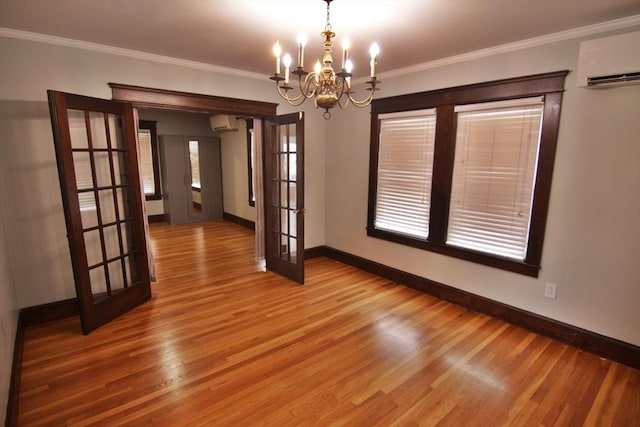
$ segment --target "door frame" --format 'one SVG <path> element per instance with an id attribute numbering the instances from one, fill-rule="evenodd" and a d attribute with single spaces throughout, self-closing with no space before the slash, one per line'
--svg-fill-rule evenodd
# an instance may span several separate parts
<path id="1" fill-rule="evenodd" d="M 112 99 L 131 103 L 134 107 L 164 109 L 216 114 L 233 114 L 243 116 L 250 116 L 262 118 L 276 116 L 276 109 L 279 104 L 273 103 L 215 96 L 136 86 L 110 82 L 108 83 L 112 90 Z"/>
<path id="2" fill-rule="evenodd" d="M 110 82 L 108 84 L 112 91 L 112 99 L 131 103 L 136 108 L 149 108 L 200 113 L 221 114 L 234 114 L 240 116 L 251 116 L 263 120 L 277 116 L 277 103 L 266 102 L 224 97 L 153 88 Z M 266 228 L 262 233 L 267 233 Z"/>

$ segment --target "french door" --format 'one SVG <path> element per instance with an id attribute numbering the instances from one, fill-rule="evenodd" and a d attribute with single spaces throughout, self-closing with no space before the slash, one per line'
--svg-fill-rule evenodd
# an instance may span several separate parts
<path id="1" fill-rule="evenodd" d="M 87 334 L 98 327 L 150 298 L 150 280 L 144 229 L 142 199 L 136 148 L 136 125 L 131 104 L 52 91 L 48 92 L 56 155 L 70 251 L 83 332 Z"/>
<path id="2" fill-rule="evenodd" d="M 300 283 L 304 283 L 304 123 L 302 112 L 275 117 L 264 121 L 264 134 L 265 204 L 265 255 L 267 269 L 271 270 Z"/>

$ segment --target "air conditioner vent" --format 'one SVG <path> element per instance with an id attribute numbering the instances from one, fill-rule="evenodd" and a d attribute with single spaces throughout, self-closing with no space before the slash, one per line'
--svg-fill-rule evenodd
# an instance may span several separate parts
<path id="1" fill-rule="evenodd" d="M 224 115 L 216 115 L 210 117 L 210 121 L 211 129 L 215 132 L 238 131 L 238 124 L 236 116 Z"/>
<path id="2" fill-rule="evenodd" d="M 640 31 L 583 41 L 580 45 L 577 74 L 578 86 L 592 88 L 628 84 L 640 84 Z"/>
<path id="3" fill-rule="evenodd" d="M 628 73 L 608 76 L 594 77 L 588 77 L 587 82 L 588 86 L 591 86 L 603 84 L 617 84 L 632 83 L 640 80 L 640 72 L 634 72 Z"/>

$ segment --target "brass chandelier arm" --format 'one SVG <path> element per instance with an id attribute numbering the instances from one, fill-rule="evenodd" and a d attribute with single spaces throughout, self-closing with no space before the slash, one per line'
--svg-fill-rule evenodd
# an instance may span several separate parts
<path id="1" fill-rule="evenodd" d="M 298 86 L 297 88 L 298 94 L 295 96 L 289 96 L 289 91 L 296 89 L 287 83 L 280 85 L 280 82 L 285 80 L 282 78 L 272 78 L 275 82 L 278 93 L 282 99 L 286 100 L 291 106 L 301 106 L 307 99 L 316 98 L 319 88 L 319 82 L 322 78 L 322 74 L 313 72 L 306 75 L 304 79 L 298 75 Z M 367 107 L 372 101 L 378 88 L 376 86 L 382 82 L 374 79 L 367 82 L 369 86 L 365 89 L 371 93 L 365 98 L 360 100 L 355 98 L 351 89 L 343 77 L 338 76 L 334 79 L 341 84 L 336 83 L 335 87 L 340 89 L 336 94 L 337 100 L 337 105 L 342 109 L 346 109 L 351 104 L 357 107 L 362 108 Z M 319 107 L 316 100 L 315 106 Z"/>
<path id="2" fill-rule="evenodd" d="M 298 96 L 292 98 L 288 96 L 287 91 L 283 91 L 280 86 L 277 86 L 277 90 L 280 97 L 287 101 L 290 105 L 294 106 L 298 106 L 302 105 L 307 98 L 302 94 L 298 94 Z"/>
<path id="3" fill-rule="evenodd" d="M 376 86 L 381 83 L 378 79 L 373 79 L 367 82 L 369 86 L 365 89 L 370 92 L 368 96 L 365 99 L 359 100 L 354 97 L 353 92 L 350 87 L 344 93 L 345 97 L 344 102 L 341 95 L 338 104 L 341 109 L 346 109 L 350 103 L 357 107 L 362 108 L 369 106 L 374 98 L 376 90 L 380 90 Z"/>
<path id="4" fill-rule="evenodd" d="M 316 94 L 316 89 L 315 84 L 312 85 L 313 77 L 316 73 L 306 74 L 303 82 L 302 76 L 298 76 L 298 89 L 299 93 L 295 96 L 291 97 L 288 94 L 290 89 L 291 90 L 295 88 L 286 84 L 280 85 L 279 82 L 285 80 L 281 78 L 277 79 L 276 78 L 272 78 L 276 83 L 277 90 L 280 96 L 292 106 L 299 106 L 307 100 L 313 98 Z"/>
<path id="5" fill-rule="evenodd" d="M 374 97 L 374 94 L 377 89 L 373 88 L 368 88 L 366 89 L 370 91 L 370 93 L 367 98 L 366 98 L 362 100 L 358 100 L 353 97 L 352 92 L 347 92 L 346 96 L 347 94 L 348 99 L 354 106 L 362 108 L 368 106 L 372 101 Z"/>

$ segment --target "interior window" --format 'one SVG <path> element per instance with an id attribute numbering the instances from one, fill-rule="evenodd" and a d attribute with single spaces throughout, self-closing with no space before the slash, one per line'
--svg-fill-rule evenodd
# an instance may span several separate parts
<path id="1" fill-rule="evenodd" d="M 146 200 L 157 200 L 161 199 L 159 159 L 156 125 L 155 121 L 140 120 L 139 125 L 138 138 L 142 180 Z"/>
<path id="2" fill-rule="evenodd" d="M 191 167 L 191 182 L 192 188 L 198 190 L 201 188 L 200 173 L 199 150 L 198 140 L 190 140 L 189 143 L 190 165 Z"/>
<path id="3" fill-rule="evenodd" d="M 248 118 L 246 122 L 247 124 L 247 154 L 248 176 L 248 202 L 250 206 L 255 206 L 255 196 L 254 192 L 255 184 L 255 178 L 254 174 L 255 166 L 255 157 L 254 153 L 255 147 L 255 135 L 253 127 L 253 120 Z"/>

